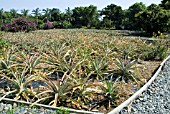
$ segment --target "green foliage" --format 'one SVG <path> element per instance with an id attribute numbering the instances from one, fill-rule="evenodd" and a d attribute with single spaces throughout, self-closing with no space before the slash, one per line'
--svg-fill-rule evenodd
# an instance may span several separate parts
<path id="1" fill-rule="evenodd" d="M 5 40 L 1 38 L 0 39 L 0 49 L 2 52 L 2 49 L 8 47 L 9 43 Z"/>
<path id="2" fill-rule="evenodd" d="M 57 114 L 69 114 L 69 111 L 64 109 L 61 107 L 58 111 L 57 109 Z"/>
<path id="3" fill-rule="evenodd" d="M 67 98 L 69 95 L 71 91 L 70 87 L 71 88 L 72 87 L 70 83 L 69 84 L 66 80 L 63 82 L 58 80 L 54 81 L 50 80 L 47 76 L 43 74 L 40 78 L 40 80 L 44 82 L 47 86 L 45 90 L 43 91 L 42 91 L 36 95 L 38 97 L 38 101 L 37 99 L 36 101 L 33 105 L 36 103 L 41 102 L 45 102 L 49 104 L 50 105 L 57 106 L 61 106 L 59 105 L 63 104 L 63 107 L 66 102 Z"/>
<path id="4" fill-rule="evenodd" d="M 123 11 L 121 7 L 114 4 L 110 4 L 112 5 L 109 5 L 103 9 L 102 10 L 100 14 L 102 17 L 104 14 L 103 21 L 104 19 L 103 23 L 105 26 L 111 28 L 111 27 L 115 27 L 116 29 L 120 29 L 120 25 L 122 24 Z"/>
<path id="5" fill-rule="evenodd" d="M 3 23 L 3 17 L 4 11 L 2 7 L 0 10 L 0 27 Z"/>
<path id="6" fill-rule="evenodd" d="M 14 114 L 14 110 L 10 110 L 5 113 L 7 114 Z"/>
<path id="7" fill-rule="evenodd" d="M 168 0 L 162 0 L 160 6 L 167 10 L 170 10 L 170 1 Z"/>
<path id="8" fill-rule="evenodd" d="M 7 24 L 5 23 L 10 23 L 15 19 L 21 16 L 24 18 L 34 20 L 36 23 L 38 28 L 41 29 L 46 29 L 49 27 L 46 27 L 46 23 L 50 21 L 53 25 L 54 28 L 65 28 L 63 29 L 72 28 L 82 28 L 95 29 L 93 28 L 100 29 L 106 29 L 110 30 L 115 29 L 120 29 L 135 30 L 144 31 L 151 36 L 153 32 L 157 33 L 158 31 L 163 32 L 169 32 L 170 30 L 169 26 L 170 24 L 170 14 L 169 10 L 170 6 L 170 2 L 167 0 L 162 0 L 160 5 L 152 4 L 148 7 L 143 4 L 143 2 L 137 2 L 131 5 L 128 9 L 122 10 L 121 6 L 120 6 L 113 4 L 108 5 L 104 8 L 102 10 L 98 11 L 97 7 L 93 5 L 90 5 L 85 7 L 79 6 L 81 7 L 76 7 L 73 9 L 67 8 L 65 12 L 61 12 L 60 9 L 54 8 L 51 9 L 47 8 L 41 10 L 41 9 L 37 8 L 31 11 L 33 15 L 29 15 L 29 10 L 25 9 L 21 10 L 22 15 L 18 13 L 18 10 L 12 9 L 9 11 L 4 11 L 2 7 L 2 9 L 0 9 L 0 25 Z M 8 28 L 4 29 L 8 31 Z"/>
<path id="9" fill-rule="evenodd" d="M 142 58 L 147 61 L 148 60 L 155 60 L 156 59 L 161 60 L 165 59 L 168 55 L 168 48 L 166 44 L 167 44 L 167 43 L 166 39 L 165 41 L 161 41 L 157 43 L 156 44 L 155 46 L 151 45 L 147 46 L 147 49 L 143 53 L 141 58 Z"/>
<path id="10" fill-rule="evenodd" d="M 63 21 L 61 24 L 61 28 L 67 29 L 71 27 L 72 26 L 70 22 L 66 21 Z"/>
<path id="11" fill-rule="evenodd" d="M 142 26 L 141 28 L 141 21 L 138 17 L 137 19 L 138 12 L 139 13 L 146 10 L 146 6 L 141 2 L 136 2 L 138 3 L 134 3 L 134 4 L 130 6 L 128 10 L 126 10 L 124 16 L 125 14 L 125 23 L 124 21 L 125 27 L 126 29 L 135 30 L 141 30 Z"/>
<path id="12" fill-rule="evenodd" d="M 164 46 L 159 46 L 158 49 L 158 56 L 160 60 L 164 60 L 168 55 L 168 48 Z"/>
<path id="13" fill-rule="evenodd" d="M 104 85 L 99 85 L 99 86 L 103 92 L 105 98 L 103 99 L 105 99 L 104 103 L 108 103 L 107 104 L 110 109 L 111 106 L 115 106 L 115 100 L 118 96 L 118 93 L 117 95 L 116 91 L 118 87 L 114 85 L 114 83 L 110 80 L 111 81 L 107 81 L 103 82 L 106 84 Z"/>
<path id="14" fill-rule="evenodd" d="M 148 60 L 154 60 L 156 58 L 157 54 L 155 47 L 150 47 L 150 49 L 149 49 L 145 52 L 142 54 L 142 58 L 147 61 Z"/>
<path id="15" fill-rule="evenodd" d="M 43 21 L 47 22 L 51 20 L 51 9 L 47 8 L 42 10 L 44 14 L 43 16 L 45 17 L 45 20 Z"/>
<path id="16" fill-rule="evenodd" d="M 17 100 L 19 99 L 33 102 L 32 101 L 31 97 L 35 97 L 35 92 L 34 94 L 33 88 L 28 88 L 28 86 L 31 86 L 31 82 L 35 80 L 38 80 L 37 76 L 34 74 L 32 74 L 33 69 L 38 63 L 38 59 L 36 59 L 32 61 L 32 58 L 30 58 L 28 62 L 26 59 L 26 62 L 20 58 L 11 51 L 10 51 L 4 55 L 3 59 L 0 59 L 1 64 L 0 71 L 0 77 L 5 79 L 8 82 L 10 82 L 10 85 L 7 85 L 8 89 L 8 91 L 4 91 L 2 99 L 3 98 L 7 96 L 10 97 L 8 96 L 12 97 Z"/>
<path id="17" fill-rule="evenodd" d="M 141 23 L 143 30 L 144 30 L 148 33 L 152 34 L 153 32 L 157 33 L 158 31 L 163 32 L 163 31 L 167 31 L 168 22 L 170 15 L 169 11 L 167 10 L 165 10 L 159 6 L 155 4 L 152 4 L 146 8 L 148 9 L 141 12 L 136 15 L 138 19 L 139 18 L 142 22 L 142 25 Z"/>
<path id="18" fill-rule="evenodd" d="M 94 75 L 95 73 L 97 75 L 97 79 L 103 79 L 102 75 L 104 70 L 107 68 L 108 64 L 107 60 L 104 58 L 97 58 L 93 60 L 92 61 L 90 65 L 87 65 L 87 66 L 90 71 L 94 71 Z"/>
<path id="19" fill-rule="evenodd" d="M 90 7 L 77 7 L 72 10 L 73 12 L 72 16 L 73 18 L 72 22 L 71 22 L 74 27 L 80 27 L 84 26 L 88 27 L 92 27 L 94 23 L 98 20 L 97 18 L 98 16 L 97 11 L 97 7 L 92 5 L 88 6 Z"/>
<path id="20" fill-rule="evenodd" d="M 10 11 L 12 18 L 16 18 L 18 16 L 18 12 L 17 14 L 18 10 L 14 9 L 10 9 Z"/>
<path id="21" fill-rule="evenodd" d="M 110 20 L 106 18 L 104 19 L 103 20 L 102 26 L 107 29 L 108 28 L 112 28 L 112 23 L 114 23 Z"/>
<path id="22" fill-rule="evenodd" d="M 157 33 L 153 32 L 153 36 L 151 37 L 158 39 L 164 39 L 166 41 L 168 39 L 169 35 L 166 33 L 161 33 L 159 30 Z"/>
<path id="23" fill-rule="evenodd" d="M 125 81 L 126 83 L 129 79 L 135 81 L 137 83 L 138 83 L 137 78 L 139 77 L 136 77 L 135 69 L 136 71 L 137 67 L 136 68 L 137 61 L 136 60 L 130 61 L 126 61 L 128 60 L 124 61 L 123 59 L 123 61 L 119 59 L 116 59 L 116 63 L 115 64 L 117 68 L 117 73 L 119 77 L 119 79 Z"/>
<path id="24" fill-rule="evenodd" d="M 28 9 L 24 9 L 22 10 L 21 11 L 21 12 L 23 16 L 23 17 L 27 17 L 28 15 L 29 10 Z"/>

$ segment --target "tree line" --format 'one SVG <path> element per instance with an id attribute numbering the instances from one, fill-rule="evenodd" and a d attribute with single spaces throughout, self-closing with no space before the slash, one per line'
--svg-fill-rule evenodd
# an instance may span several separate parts
<path id="1" fill-rule="evenodd" d="M 66 12 L 61 12 L 60 9 L 56 8 L 48 9 L 50 8 L 42 9 L 37 8 L 31 11 L 27 9 L 22 9 L 20 14 L 17 9 L 12 9 L 9 11 L 4 11 L 2 7 L 0 10 L 0 25 L 6 24 L 7 23 L 11 23 L 11 21 L 19 17 L 25 18 L 29 20 L 33 20 L 37 25 L 37 29 L 42 29 L 44 25 L 48 22 L 52 23 L 54 29 L 55 28 L 86 28 L 107 29 L 116 29 L 121 30 L 119 29 L 133 30 L 146 31 L 147 33 L 160 32 L 169 32 L 170 30 L 170 1 L 168 0 L 162 0 L 160 4 L 152 4 L 148 6 L 147 6 L 141 2 L 137 2 L 129 7 L 128 9 L 123 10 L 122 7 L 114 4 L 107 5 L 106 7 L 101 10 L 98 10 L 96 6 L 92 5 L 85 7 L 79 6 L 81 7 L 75 7 L 74 9 L 70 9 L 69 7 L 64 11 Z"/>

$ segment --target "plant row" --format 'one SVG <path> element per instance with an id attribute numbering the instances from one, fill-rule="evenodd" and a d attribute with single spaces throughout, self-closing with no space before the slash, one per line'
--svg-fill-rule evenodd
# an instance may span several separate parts
<path id="1" fill-rule="evenodd" d="M 101 107 L 108 109 L 115 107 L 121 98 L 121 96 L 124 96 L 124 92 L 120 91 L 122 84 L 127 84 L 138 85 L 142 84 L 143 77 L 139 74 L 139 69 L 144 69 L 144 65 L 140 66 L 140 61 L 149 60 L 163 60 L 167 55 L 168 49 L 166 41 L 158 42 L 143 42 L 142 40 L 109 38 L 108 36 L 104 41 L 93 36 L 93 38 L 79 36 L 79 38 L 73 38 L 74 34 L 79 34 L 72 32 L 72 38 L 65 38 L 46 40 L 43 42 L 37 41 L 37 45 L 26 41 L 16 42 L 15 39 L 5 42 L 4 38 L 0 40 L 1 50 L 0 69 L 1 85 L 1 99 L 5 97 L 11 98 L 17 100 L 23 100 L 34 103 L 41 103 L 56 106 L 61 106 L 79 109 L 91 110 Z"/>

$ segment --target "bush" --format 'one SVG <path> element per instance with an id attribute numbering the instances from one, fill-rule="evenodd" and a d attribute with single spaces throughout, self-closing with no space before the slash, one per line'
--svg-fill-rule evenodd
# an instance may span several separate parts
<path id="1" fill-rule="evenodd" d="M 146 51 L 142 54 L 142 58 L 147 61 L 152 60 L 161 60 L 165 59 L 168 55 L 168 50 L 169 52 L 167 45 L 166 47 L 165 42 L 161 41 L 163 42 L 160 42 L 156 43 L 154 47 L 148 47 L 148 50 L 144 50 Z"/>
<path id="2" fill-rule="evenodd" d="M 4 53 L 4 49 L 9 47 L 9 43 L 5 40 L 1 38 L 0 39 L 0 55 L 3 51 Z"/>
<path id="3" fill-rule="evenodd" d="M 52 24 L 54 28 L 62 28 L 61 23 L 62 22 L 54 21 Z"/>
<path id="4" fill-rule="evenodd" d="M 53 27 L 52 23 L 48 21 L 48 23 L 47 21 L 44 25 L 44 28 L 42 29 L 52 29 Z"/>
<path id="5" fill-rule="evenodd" d="M 62 28 L 66 29 L 71 27 L 72 26 L 70 22 L 66 21 L 63 21 L 61 25 L 62 27 Z"/>
<path id="6" fill-rule="evenodd" d="M 44 24 L 43 20 L 38 20 L 38 23 L 37 28 L 39 29 L 43 29 L 44 25 Z"/>
<path id="7" fill-rule="evenodd" d="M 52 23 L 48 21 L 48 22 L 40 24 L 38 26 L 39 29 L 45 29 L 45 30 L 54 28 L 54 27 Z"/>
<path id="8" fill-rule="evenodd" d="M 7 46 L 8 45 L 7 41 L 1 38 L 0 39 L 0 49 L 1 49 Z"/>
<path id="9" fill-rule="evenodd" d="M 23 32 L 23 31 L 27 32 L 32 31 L 36 29 L 36 25 L 33 21 L 27 20 L 23 18 L 18 18 L 14 20 L 10 23 L 4 24 L 1 26 L 1 30 L 3 31 L 16 32 Z"/>
<path id="10" fill-rule="evenodd" d="M 153 48 L 150 48 L 144 52 L 143 52 L 142 56 L 143 60 L 147 61 L 151 60 L 155 60 L 155 59 L 157 55 L 157 51 L 156 47 L 151 47 Z"/>

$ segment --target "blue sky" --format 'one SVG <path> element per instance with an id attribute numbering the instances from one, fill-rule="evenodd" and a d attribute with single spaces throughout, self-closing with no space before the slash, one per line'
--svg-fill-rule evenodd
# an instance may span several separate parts
<path id="1" fill-rule="evenodd" d="M 8 11 L 13 8 L 18 10 L 19 11 L 23 9 L 29 9 L 30 11 L 30 12 L 34 9 L 38 8 L 42 9 L 49 8 L 59 8 L 62 12 L 69 7 L 72 9 L 75 7 L 81 6 L 85 6 L 94 5 L 98 7 L 98 10 L 100 10 L 108 5 L 110 5 L 112 3 L 118 5 L 119 5 L 124 9 L 126 9 L 133 4 L 137 2 L 142 2 L 146 5 L 148 6 L 149 5 L 152 3 L 158 4 L 161 3 L 162 0 L 0 0 L 0 8 L 2 8 L 6 11 Z"/>

